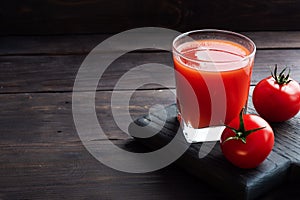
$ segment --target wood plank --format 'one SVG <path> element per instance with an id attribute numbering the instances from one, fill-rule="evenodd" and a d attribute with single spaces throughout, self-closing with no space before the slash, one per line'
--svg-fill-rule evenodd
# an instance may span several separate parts
<path id="1" fill-rule="evenodd" d="M 274 49 L 295 48 L 299 48 L 300 46 L 300 32 L 298 31 L 261 31 L 259 32 L 245 32 L 241 33 L 244 34 L 250 38 L 254 41 L 258 49 Z"/>
<path id="2" fill-rule="evenodd" d="M 76 33 L 99 33 L 118 32 L 130 28 L 148 26 L 155 26 L 171 28 L 183 31 L 195 29 L 216 27 L 220 29 L 241 30 L 299 30 L 299 23 L 300 18 L 298 14 L 299 2 L 295 0 L 284 1 L 272 0 L 261 1 L 257 0 L 246 2 L 241 1 L 237 2 L 229 0 L 202 1 L 200 4 L 198 1 L 160 0 L 150 0 L 141 2 L 137 0 L 127 1 L 99 1 L 95 0 L 87 1 L 82 0 L 73 2 L 68 2 L 61 0 L 51 0 L 46 2 L 24 1 L 21 2 L 9 1 L 2 4 L 0 12 L 1 18 L 0 34 L 53 34 Z"/>
<path id="3" fill-rule="evenodd" d="M 84 55 L 66 55 L 64 56 L 0 56 L 0 93 L 40 92 L 55 92 L 72 91 L 76 73 L 85 57 Z M 146 53 L 144 52 L 133 52 L 120 57 L 110 65 L 101 78 L 98 87 L 99 90 L 112 90 L 120 78 L 131 69 L 143 64 L 154 63 L 164 64 L 172 68 L 173 64 L 171 53 L 159 52 Z M 255 85 L 261 79 L 270 75 L 269 66 L 274 66 L 274 64 L 287 65 L 291 67 L 292 72 L 292 76 L 296 81 L 300 82 L 300 50 L 258 50 L 256 57 L 251 85 Z M 173 74 L 161 72 L 155 68 L 148 67 L 145 69 L 136 71 L 135 75 L 127 76 L 125 80 L 127 89 L 132 89 L 135 83 L 141 79 L 148 83 L 155 77 L 163 86 L 173 88 L 175 86 Z M 161 88 L 161 85 L 153 84 L 148 84 L 140 88 L 147 89 L 154 89 Z M 108 60 L 110 54 L 107 57 Z"/>
<path id="4" fill-rule="evenodd" d="M 26 93 L 22 94 L 0 94 L 0 110 L 1 108 L 0 125 L 2 134 L 0 134 L 0 145 L 10 145 L 22 143 L 26 144 L 59 142 L 76 142 L 80 141 L 75 129 L 72 113 L 72 93 Z M 165 106 L 175 102 L 175 97 L 172 91 L 164 90 L 149 90 L 145 91 L 137 91 L 133 93 L 130 102 L 130 111 L 131 117 L 135 118 L 148 113 L 149 108 L 157 104 L 161 104 Z M 121 131 L 117 126 L 114 120 L 111 110 L 111 91 L 101 91 L 96 93 L 96 98 L 95 103 L 99 121 L 109 139 L 127 139 L 130 137 Z M 121 117 L 125 116 L 126 107 L 122 103 L 122 99 L 118 99 L 114 106 Z M 127 95 L 129 91 L 121 91 L 119 92 L 113 92 L 121 96 Z M 82 92 L 82 98 L 87 94 Z"/>
<path id="5" fill-rule="evenodd" d="M 0 184 L 0 196 L 4 199 L 59 199 L 63 198 L 72 199 L 80 199 L 84 198 L 95 199 L 117 199 L 121 197 L 128 199 L 145 199 L 164 198 L 181 199 L 185 197 L 196 198 L 200 194 L 207 198 L 217 198 L 223 196 L 222 192 L 214 192 L 213 189 L 194 177 L 190 176 L 175 166 L 170 166 L 159 171 L 145 174 L 130 174 L 114 170 L 102 164 L 93 158 L 80 143 L 69 142 L 65 143 L 58 143 L 50 142 L 38 144 L 3 146 L 0 147 L 1 155 L 0 175 L 1 179 Z M 143 149 L 145 148 L 133 141 L 120 141 L 119 146 L 128 150 Z M 102 146 L 109 145 L 103 141 Z M 175 193 L 170 191 L 174 190 L 178 191 Z M 184 182 L 186 187 L 182 188 Z M 171 185 L 171 188 L 166 187 Z"/>
<path id="6" fill-rule="evenodd" d="M 94 34 L 90 35 L 65 35 L 43 36 L 0 36 L 0 55 L 26 55 L 39 54 L 37 55 L 45 54 L 49 55 L 82 54 L 88 54 L 93 48 L 104 40 L 113 35 L 111 34 Z M 300 31 L 262 31 L 260 32 L 241 32 L 250 38 L 255 42 L 258 49 L 271 49 L 278 48 L 282 49 L 287 48 L 300 48 Z M 142 38 L 148 35 L 141 33 L 140 37 Z"/>
<path id="7" fill-rule="evenodd" d="M 90 52 L 94 47 L 107 38 L 112 34 L 95 34 L 91 35 L 65 35 L 43 36 L 0 36 L 0 55 L 23 55 L 42 54 L 53 55 L 76 54 L 86 54 Z"/>
<path id="8" fill-rule="evenodd" d="M 270 67 L 272 67 L 276 64 L 281 67 L 281 69 L 286 66 L 290 67 L 290 68 L 292 72 L 291 77 L 293 77 L 296 81 L 300 83 L 300 64 L 299 59 L 296 58 L 299 56 L 300 51 L 296 50 L 277 50 L 273 49 L 275 50 L 258 50 L 256 55 L 255 57 L 255 61 L 251 83 L 251 85 L 256 85 L 259 81 L 268 76 L 270 76 Z"/>
<path id="9" fill-rule="evenodd" d="M 37 94 L 0 94 L 0 107 L 1 111 L 0 120 L 0 199 L 58 199 L 62 198 L 79 199 L 85 198 L 96 199 L 177 199 L 201 197 L 207 199 L 217 199 L 223 196 L 223 192 L 217 192 L 206 184 L 175 166 L 170 166 L 156 172 L 141 174 L 131 174 L 117 171 L 109 168 L 94 159 L 83 146 L 78 137 L 73 123 L 71 105 L 71 93 L 41 93 Z M 145 152 L 149 150 L 130 138 L 116 127 L 111 116 L 109 99 L 112 92 L 97 92 L 96 105 L 99 120 L 110 139 L 121 148 L 135 152 Z M 150 106 L 159 103 L 166 105 L 174 102 L 174 97 L 169 91 L 137 91 L 131 100 L 130 112 L 133 118 L 146 114 Z M 119 115 L 124 115 L 125 108 L 117 105 Z M 110 145 L 107 140 L 102 140 L 102 146 Z"/>

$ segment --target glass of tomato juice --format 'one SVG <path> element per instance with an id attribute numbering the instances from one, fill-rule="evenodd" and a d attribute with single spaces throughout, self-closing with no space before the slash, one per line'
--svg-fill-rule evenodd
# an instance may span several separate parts
<path id="1" fill-rule="evenodd" d="M 252 71 L 256 49 L 254 42 L 245 36 L 229 31 L 210 29 L 198 30 L 184 33 L 175 38 L 173 42 L 173 58 L 175 71 L 176 91 L 178 114 L 182 129 L 186 139 L 189 143 L 218 140 L 224 128 L 224 124 L 228 124 L 231 120 L 239 114 L 241 110 L 247 106 L 248 95 Z"/>

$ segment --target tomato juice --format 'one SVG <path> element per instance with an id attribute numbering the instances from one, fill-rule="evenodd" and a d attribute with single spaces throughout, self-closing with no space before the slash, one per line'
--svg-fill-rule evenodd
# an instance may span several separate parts
<path id="1" fill-rule="evenodd" d="M 175 73 L 177 102 L 179 113 L 186 124 L 196 129 L 210 126 L 214 126 L 228 124 L 232 119 L 236 117 L 247 102 L 251 76 L 254 60 L 254 56 L 249 56 L 252 52 L 242 45 L 232 41 L 219 39 L 203 39 L 201 40 L 195 40 L 186 42 L 178 46 L 175 53 L 173 52 L 174 67 L 177 72 Z M 212 99 L 219 101 L 221 106 L 222 104 L 226 113 L 212 116 Z M 197 99 L 198 105 L 193 104 L 190 93 L 194 92 Z M 223 91 L 217 91 L 223 87 Z M 194 106 L 199 106 L 196 110 Z M 195 111 L 199 109 L 199 113 Z"/>

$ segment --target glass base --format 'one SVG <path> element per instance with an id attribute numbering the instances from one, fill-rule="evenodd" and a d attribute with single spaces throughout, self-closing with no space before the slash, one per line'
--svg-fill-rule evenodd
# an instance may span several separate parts
<path id="1" fill-rule="evenodd" d="M 189 125 L 188 125 L 182 120 L 181 122 L 183 133 L 187 142 L 190 143 L 194 143 L 212 141 L 219 141 L 222 133 L 225 128 L 225 126 L 214 126 L 197 129 L 194 128 Z"/>

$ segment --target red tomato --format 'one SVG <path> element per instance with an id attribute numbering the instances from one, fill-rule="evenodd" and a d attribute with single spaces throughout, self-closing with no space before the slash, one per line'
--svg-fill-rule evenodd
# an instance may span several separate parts
<path id="1" fill-rule="evenodd" d="M 222 151 L 224 155 L 230 162 L 238 167 L 243 168 L 254 168 L 264 161 L 270 153 L 273 147 L 274 143 L 274 134 L 272 129 L 268 123 L 263 119 L 256 115 L 248 114 L 242 115 L 242 112 L 239 117 L 232 120 L 224 130 L 221 136 L 220 143 Z M 243 119 L 240 118 L 243 117 Z"/>
<path id="2" fill-rule="evenodd" d="M 280 73 L 283 77 L 277 76 L 275 71 L 275 75 L 271 76 L 260 81 L 255 88 L 253 94 L 253 103 L 256 110 L 261 117 L 270 122 L 282 122 L 287 120 L 293 117 L 299 112 L 300 108 L 300 87 L 298 82 L 292 79 L 288 76 L 284 76 L 283 72 Z M 280 79 L 283 81 L 280 84 Z M 286 79 L 284 82 L 285 77 Z"/>

